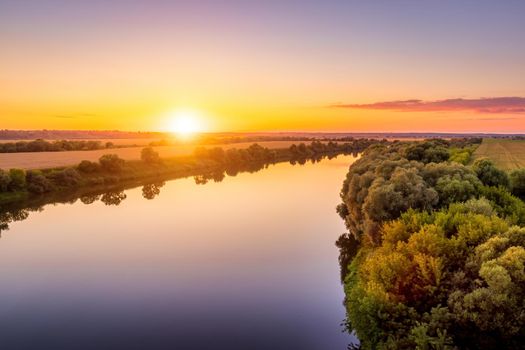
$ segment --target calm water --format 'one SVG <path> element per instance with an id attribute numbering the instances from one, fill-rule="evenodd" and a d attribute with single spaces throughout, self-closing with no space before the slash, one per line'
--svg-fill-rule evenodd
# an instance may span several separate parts
<path id="1" fill-rule="evenodd" d="M 219 182 L 197 186 L 192 178 L 168 181 L 154 200 L 145 200 L 141 187 L 126 191 L 127 199 L 117 206 L 109 206 L 99 201 L 89 205 L 80 202 L 45 206 L 43 211 L 31 213 L 27 220 L 12 223 L 0 240 L 0 344 L 6 349 L 232 349 L 342 349 L 353 339 L 341 331 L 340 323 L 344 319 L 343 292 L 339 281 L 338 252 L 333 243 L 345 228 L 335 212 L 341 184 L 348 167 L 356 158 L 349 156 L 341 157 L 301 166 L 282 163 L 256 173 L 242 173 Z"/>

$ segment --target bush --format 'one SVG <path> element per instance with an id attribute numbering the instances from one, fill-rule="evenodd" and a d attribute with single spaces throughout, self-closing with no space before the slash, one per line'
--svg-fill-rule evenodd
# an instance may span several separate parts
<path id="1" fill-rule="evenodd" d="M 23 169 L 19 169 L 13 168 L 15 169 L 10 169 L 9 173 L 11 180 L 9 187 L 11 191 L 23 190 L 26 186 L 26 173 Z"/>
<path id="2" fill-rule="evenodd" d="M 510 188 L 510 183 L 508 175 L 503 171 L 499 169 L 488 159 L 478 159 L 474 164 L 473 168 L 476 174 L 483 184 L 490 186 L 502 186 L 506 188 Z"/>
<path id="3" fill-rule="evenodd" d="M 84 173 L 94 173 L 100 170 L 100 164 L 86 160 L 82 160 L 84 161 L 81 161 L 77 168 L 78 168 L 78 170 Z"/>
<path id="4" fill-rule="evenodd" d="M 525 169 L 521 168 L 523 169 L 518 169 L 511 172 L 510 177 L 510 181 L 513 194 L 517 195 L 518 196 L 525 196 Z"/>
<path id="5" fill-rule="evenodd" d="M 151 147 L 147 147 L 142 149 L 141 154 L 141 160 L 148 164 L 158 163 L 160 160 L 159 154 Z"/>
<path id="6" fill-rule="evenodd" d="M 454 162 L 461 163 L 459 164 L 467 165 L 470 161 L 471 160 L 474 149 L 473 147 L 468 147 L 464 148 L 451 148 L 449 151 L 449 161 Z"/>
<path id="7" fill-rule="evenodd" d="M 11 180 L 9 173 L 1 169 L 0 170 L 0 192 L 4 192 L 8 191 Z"/>
<path id="8" fill-rule="evenodd" d="M 444 140 L 433 140 L 420 143 L 417 143 L 408 147 L 405 151 L 405 157 L 409 160 L 413 160 L 418 161 L 424 163 L 429 163 L 433 162 L 436 163 L 443 162 L 449 159 L 449 152 L 442 144 Z"/>
<path id="9" fill-rule="evenodd" d="M 123 164 L 126 162 L 115 154 L 107 154 L 100 157 L 99 162 L 102 168 L 107 171 L 112 172 L 120 172 L 122 169 Z"/>
<path id="10" fill-rule="evenodd" d="M 81 178 L 79 174 L 75 169 L 71 168 L 66 168 L 66 169 L 54 172 L 48 176 L 50 177 L 57 186 L 64 187 L 72 186 L 76 185 L 80 182 Z"/>
<path id="11" fill-rule="evenodd" d="M 33 193 L 40 194 L 45 193 L 51 191 L 53 187 L 50 181 L 39 171 L 28 171 L 26 175 L 27 190 Z"/>

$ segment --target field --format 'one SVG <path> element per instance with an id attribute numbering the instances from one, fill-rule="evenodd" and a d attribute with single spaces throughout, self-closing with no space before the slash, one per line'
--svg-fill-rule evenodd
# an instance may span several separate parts
<path id="1" fill-rule="evenodd" d="M 0 169 L 20 168 L 25 169 L 34 169 L 58 167 L 73 165 L 77 164 L 83 160 L 97 161 L 103 154 L 116 154 L 120 157 L 127 160 L 136 160 L 140 158 L 140 154 L 143 147 L 131 147 L 127 148 L 107 149 L 91 151 L 44 152 L 20 153 L 4 153 L 0 154 Z M 160 146 L 155 148 L 162 157 L 166 158 L 178 156 L 191 155 L 196 146 L 194 145 L 178 145 L 176 146 Z M 294 143 L 301 143 L 298 141 L 269 141 L 265 142 L 258 142 L 259 145 L 269 148 L 285 148 Z M 239 143 L 220 145 L 206 146 L 209 147 L 222 147 L 223 149 L 236 148 L 240 149 L 249 147 L 253 142 Z"/>
<path id="2" fill-rule="evenodd" d="M 485 158 L 490 158 L 499 168 L 507 170 L 511 170 L 525 167 L 525 141 L 521 140 L 493 139 L 484 139 L 481 145 L 477 149 L 474 154 L 474 159 Z"/>
<path id="3" fill-rule="evenodd" d="M 157 142 L 163 139 L 159 138 L 110 138 L 106 139 L 102 138 L 91 139 L 77 138 L 71 138 L 66 140 L 75 141 L 100 141 L 103 145 L 107 142 L 111 142 L 117 146 L 140 146 L 147 145 L 152 142 Z M 6 143 L 17 142 L 21 141 L 24 142 L 35 141 L 31 139 L 1 139 L 0 143 Z M 46 141 L 52 142 L 57 140 L 56 139 L 47 139 Z"/>

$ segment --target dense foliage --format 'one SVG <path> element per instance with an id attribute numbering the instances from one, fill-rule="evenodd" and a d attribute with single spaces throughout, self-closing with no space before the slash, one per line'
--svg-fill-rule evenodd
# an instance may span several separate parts
<path id="1" fill-rule="evenodd" d="M 345 285 L 348 327 L 356 332 L 364 349 L 519 349 L 525 338 L 525 203 L 509 192 L 510 185 L 519 187 L 521 173 L 510 177 L 486 160 L 477 161 L 472 167 L 466 165 L 474 146 L 465 140 L 462 144 L 451 141 L 436 140 L 413 144 L 376 145 L 369 148 L 359 160 L 351 166 L 341 192 L 343 202 L 337 209 L 350 231 L 339 238 L 341 270 Z"/>

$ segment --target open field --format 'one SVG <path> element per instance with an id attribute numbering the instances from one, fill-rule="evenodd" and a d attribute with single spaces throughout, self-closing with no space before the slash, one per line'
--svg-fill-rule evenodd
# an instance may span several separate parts
<path id="1" fill-rule="evenodd" d="M 97 161 L 103 154 L 116 154 L 120 157 L 127 160 L 136 160 L 140 158 L 140 154 L 143 147 L 131 147 L 127 148 L 108 149 L 89 151 L 47 152 L 0 153 L 0 169 L 20 168 L 25 169 L 33 169 L 59 167 L 77 164 L 83 160 Z M 159 153 L 161 157 L 166 158 L 178 156 L 191 155 L 197 145 L 178 145 L 176 146 L 160 146 L 155 148 Z M 301 143 L 297 141 L 269 141 L 267 142 L 258 142 L 259 145 L 269 148 L 283 148 L 288 147 L 294 143 Z M 253 142 L 240 143 L 206 146 L 207 147 L 221 147 L 225 149 L 234 148 L 240 149 L 249 147 Z"/>
<path id="2" fill-rule="evenodd" d="M 525 141 L 521 140 L 493 139 L 484 139 L 482 143 L 474 153 L 474 159 L 485 158 L 489 158 L 499 167 L 506 170 L 511 170 L 525 167 Z"/>
<path id="3" fill-rule="evenodd" d="M 163 140 L 160 138 L 118 138 L 110 139 L 112 138 L 104 139 L 105 138 L 97 139 L 84 139 L 69 139 L 67 140 L 80 141 L 100 141 L 103 145 L 107 142 L 111 142 L 117 146 L 130 146 L 134 145 L 139 146 L 147 145 L 152 142 L 157 142 Z M 12 143 L 21 141 L 26 142 L 32 141 L 34 140 L 22 139 L 1 139 L 0 143 Z M 46 141 L 52 142 L 57 140 L 51 139 L 47 139 Z"/>

